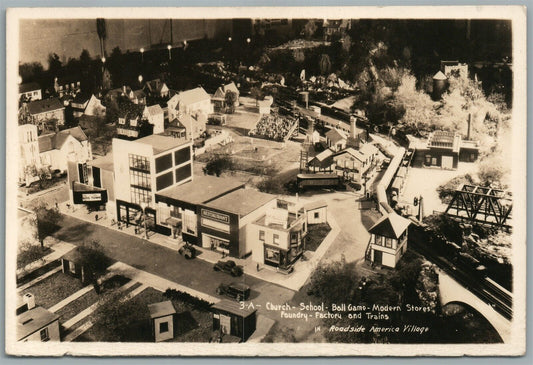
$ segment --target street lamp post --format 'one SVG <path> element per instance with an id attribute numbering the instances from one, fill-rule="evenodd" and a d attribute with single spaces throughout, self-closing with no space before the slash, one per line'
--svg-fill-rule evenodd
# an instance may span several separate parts
<path id="1" fill-rule="evenodd" d="M 145 236 L 148 241 L 147 225 L 146 220 L 146 213 L 147 203 L 145 202 L 141 202 L 140 206 L 141 206 L 143 213 L 144 226 Z"/>
<path id="2" fill-rule="evenodd" d="M 171 60 L 171 50 L 172 48 L 170 44 L 168 45 L 167 45 L 169 60 Z"/>
<path id="3" fill-rule="evenodd" d="M 141 62 L 144 62 L 143 53 L 144 55 L 144 48 L 140 48 L 141 58 Z"/>

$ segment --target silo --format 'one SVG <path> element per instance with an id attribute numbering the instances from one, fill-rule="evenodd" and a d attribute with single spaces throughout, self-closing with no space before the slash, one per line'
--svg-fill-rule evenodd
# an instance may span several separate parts
<path id="1" fill-rule="evenodd" d="M 434 100 L 440 100 L 440 99 L 442 95 L 446 90 L 447 86 L 447 77 L 440 71 L 433 76 L 433 95 L 432 95 Z"/>

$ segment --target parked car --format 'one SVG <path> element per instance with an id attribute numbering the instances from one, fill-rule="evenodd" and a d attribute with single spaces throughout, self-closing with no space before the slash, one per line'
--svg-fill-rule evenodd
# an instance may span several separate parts
<path id="1" fill-rule="evenodd" d="M 196 257 L 196 249 L 191 245 L 186 243 L 179 248 L 178 253 L 183 256 L 187 259 L 192 259 Z"/>
<path id="2" fill-rule="evenodd" d="M 248 299 L 250 295 L 250 287 L 242 283 L 234 283 L 236 282 L 228 284 L 220 284 L 216 291 L 217 294 L 227 296 L 237 300 L 238 301 L 242 301 Z"/>
<path id="3" fill-rule="evenodd" d="M 230 274 L 235 277 L 240 276 L 243 274 L 243 270 L 242 266 L 238 265 L 232 260 L 226 260 L 228 261 L 219 260 L 214 266 L 214 270 L 217 271 L 221 271 Z"/>

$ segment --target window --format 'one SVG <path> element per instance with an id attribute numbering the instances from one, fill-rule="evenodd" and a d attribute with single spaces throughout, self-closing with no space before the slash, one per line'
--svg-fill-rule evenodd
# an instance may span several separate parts
<path id="1" fill-rule="evenodd" d="M 188 145 L 187 147 L 180 150 L 174 152 L 175 161 L 175 165 L 179 165 L 181 164 L 189 161 L 191 156 L 190 152 L 190 148 Z"/>
<path id="2" fill-rule="evenodd" d="M 125 118 L 119 118 L 118 121 L 120 125 L 125 125 Z"/>
<path id="3" fill-rule="evenodd" d="M 151 182 L 150 175 L 144 172 L 142 172 L 135 170 L 130 170 L 130 185 L 132 186 L 139 187 L 147 189 L 151 189 Z"/>
<path id="4" fill-rule="evenodd" d="M 168 172 L 168 173 L 161 175 L 156 178 L 156 190 L 159 191 L 173 184 L 173 176 L 172 171 Z"/>
<path id="5" fill-rule="evenodd" d="M 50 340 L 49 334 L 48 327 L 44 328 L 40 331 L 40 336 L 41 342 L 45 342 Z"/>
<path id="6" fill-rule="evenodd" d="M 261 230 L 259 230 L 259 240 L 264 242 L 265 240 L 265 231 Z"/>
<path id="7" fill-rule="evenodd" d="M 137 126 L 137 118 L 132 118 L 134 119 L 130 119 L 130 126 L 135 127 Z"/>
<path id="8" fill-rule="evenodd" d="M 265 261 L 273 262 L 274 263 L 279 264 L 280 260 L 280 251 L 278 250 L 267 248 L 265 248 Z"/>
<path id="9" fill-rule="evenodd" d="M 160 322 L 159 325 L 159 333 L 165 333 L 169 331 L 169 323 L 167 322 Z"/>
<path id="10" fill-rule="evenodd" d="M 162 156 L 155 159 L 156 173 L 158 173 L 166 170 L 171 168 L 172 166 L 172 157 L 171 153 L 166 155 Z"/>
<path id="11" fill-rule="evenodd" d="M 170 212 L 170 216 L 176 218 L 180 219 L 182 218 L 182 214 L 181 213 L 180 208 L 179 208 L 175 206 L 171 206 Z"/>
<path id="12" fill-rule="evenodd" d="M 392 239 L 387 237 L 385 239 L 385 247 L 390 248 L 392 248 Z"/>
<path id="13" fill-rule="evenodd" d="M 130 169 L 135 169 L 140 170 L 146 172 L 150 172 L 150 163 L 147 157 L 131 154 L 129 154 L 129 165 Z"/>
<path id="14" fill-rule="evenodd" d="M 131 202 L 137 204 L 139 204 L 143 202 L 148 203 L 151 201 L 151 195 L 150 191 L 143 188 L 139 188 L 131 186 Z"/>
<path id="15" fill-rule="evenodd" d="M 319 218 L 319 212 L 314 212 L 314 218 L 317 219 Z"/>
<path id="16" fill-rule="evenodd" d="M 273 243 L 277 245 L 279 245 L 279 234 L 273 234 Z"/>
<path id="17" fill-rule="evenodd" d="M 189 164 L 186 165 L 181 167 L 175 170 L 175 179 L 176 183 L 177 183 L 186 179 L 190 177 L 191 175 L 191 165 Z"/>

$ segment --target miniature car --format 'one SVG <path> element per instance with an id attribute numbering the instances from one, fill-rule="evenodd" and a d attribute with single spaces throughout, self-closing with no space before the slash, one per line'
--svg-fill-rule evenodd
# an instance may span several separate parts
<path id="1" fill-rule="evenodd" d="M 240 276 L 243 274 L 243 270 L 242 266 L 236 265 L 236 264 L 233 260 L 229 260 L 225 261 L 219 260 L 214 266 L 214 270 L 217 271 L 221 271 L 230 274 L 235 277 Z"/>
<path id="2" fill-rule="evenodd" d="M 217 295 L 224 295 L 232 298 L 238 301 L 242 301 L 248 299 L 250 295 L 250 287 L 242 283 L 234 283 L 236 282 L 228 284 L 220 284 L 216 291 Z"/>
<path id="3" fill-rule="evenodd" d="M 188 244 L 185 244 L 179 248 L 178 253 L 183 256 L 187 259 L 191 259 L 195 258 L 196 254 L 196 250 L 192 245 Z"/>

